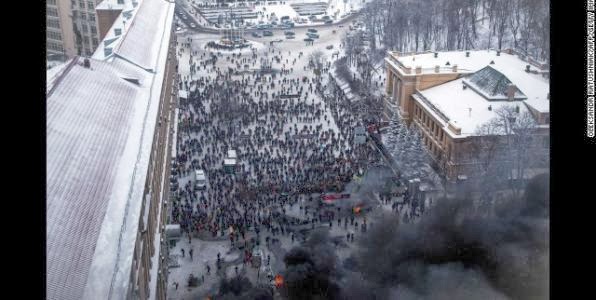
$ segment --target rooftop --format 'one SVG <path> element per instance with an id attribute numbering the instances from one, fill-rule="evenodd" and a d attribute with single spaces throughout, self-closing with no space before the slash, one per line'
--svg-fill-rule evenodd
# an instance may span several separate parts
<path id="1" fill-rule="evenodd" d="M 141 46 L 157 50 L 141 62 L 153 72 L 139 67 L 135 60 L 116 57 L 89 59 L 89 67 L 85 66 L 82 58 L 75 58 L 48 79 L 46 135 L 47 173 L 46 189 L 47 199 L 47 271 L 47 299 L 117 299 L 123 299 L 126 295 L 143 194 L 165 67 L 175 4 L 160 0 L 139 0 L 137 18 L 146 15 L 156 16 L 150 29 L 156 32 L 148 34 Z M 147 24 L 143 22 L 130 22 L 129 30 L 138 35 Z"/>
<path id="2" fill-rule="evenodd" d="M 457 138 L 463 138 L 469 136 L 475 135 L 477 128 L 497 116 L 495 111 L 503 106 L 519 106 L 521 113 L 528 110 L 522 101 L 488 101 L 481 95 L 477 92 L 471 89 L 462 90 L 463 79 L 459 79 L 425 90 L 421 91 L 413 96 L 418 102 L 434 115 L 436 119 L 440 120 L 444 128 L 448 127 L 448 121 L 461 128 L 461 135 L 451 135 Z M 447 132 L 452 132 L 448 129 Z"/>
<path id="3" fill-rule="evenodd" d="M 471 51 L 470 56 L 466 57 L 465 52 L 455 52 L 439 53 L 438 58 L 445 57 L 450 60 L 464 65 L 468 69 L 477 69 L 474 73 L 466 74 L 461 78 L 417 92 L 413 97 L 446 126 L 449 121 L 461 129 L 461 134 L 456 137 L 464 137 L 475 134 L 476 129 L 496 116 L 495 110 L 503 106 L 520 106 L 520 112 L 527 111 L 527 105 L 542 113 L 549 113 L 549 82 L 543 75 L 534 68 L 526 69 L 528 63 L 515 55 L 503 53 L 498 56 L 490 51 Z M 513 101 L 508 101 L 506 91 L 510 84 L 516 87 Z M 422 59 L 416 58 L 417 63 L 432 61 L 434 53 L 422 54 Z M 406 61 L 411 60 L 411 56 L 400 57 Z M 467 62 L 465 61 L 472 57 L 476 58 Z"/>
<path id="4" fill-rule="evenodd" d="M 439 65 L 439 73 L 453 73 L 453 67 L 457 66 L 457 73 L 473 73 L 494 62 L 495 66 L 505 66 L 518 69 L 525 71 L 526 65 L 530 64 L 533 70 L 537 72 L 545 72 L 540 68 L 544 66 L 532 60 L 521 57 L 510 50 L 500 51 L 498 56 L 496 50 L 471 50 L 467 51 L 428 52 L 412 53 L 407 53 L 389 52 L 385 61 L 406 74 L 414 75 L 416 67 L 421 67 L 423 74 L 435 73 L 435 67 Z"/>

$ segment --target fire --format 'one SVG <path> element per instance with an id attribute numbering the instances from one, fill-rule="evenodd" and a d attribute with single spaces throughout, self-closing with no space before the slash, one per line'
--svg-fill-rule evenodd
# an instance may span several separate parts
<path id="1" fill-rule="evenodd" d="M 361 207 L 359 206 L 357 206 L 353 208 L 353 212 L 357 214 L 359 214 L 361 210 Z"/>
<path id="2" fill-rule="evenodd" d="M 275 276 L 274 281 L 277 288 L 279 288 L 283 285 L 284 281 L 283 276 L 279 274 Z"/>

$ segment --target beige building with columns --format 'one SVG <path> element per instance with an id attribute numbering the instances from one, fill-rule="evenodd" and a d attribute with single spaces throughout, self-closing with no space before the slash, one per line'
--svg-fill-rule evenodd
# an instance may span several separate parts
<path id="1" fill-rule="evenodd" d="M 418 127 L 423 134 L 423 142 L 434 161 L 445 173 L 449 179 L 462 178 L 472 175 L 476 162 L 473 158 L 474 144 L 482 137 L 478 129 L 498 116 L 495 111 L 504 106 L 510 106 L 518 113 L 529 112 L 537 123 L 532 148 L 538 161 L 545 163 L 548 156 L 549 116 L 549 94 L 548 71 L 546 66 L 521 56 L 510 50 L 499 51 L 483 50 L 481 51 L 469 51 L 406 53 L 389 52 L 386 58 L 387 72 L 386 90 L 388 106 L 397 108 L 403 120 Z"/>

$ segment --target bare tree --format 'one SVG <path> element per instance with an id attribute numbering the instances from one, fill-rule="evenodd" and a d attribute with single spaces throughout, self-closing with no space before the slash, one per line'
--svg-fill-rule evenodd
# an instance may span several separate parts
<path id="1" fill-rule="evenodd" d="M 507 169 L 507 176 L 516 195 L 523 189 L 523 183 L 526 171 L 530 164 L 530 155 L 529 151 L 532 141 L 532 136 L 536 131 L 537 125 L 533 117 L 528 111 L 520 112 L 520 106 L 507 105 L 495 110 L 496 115 L 495 119 L 491 120 L 491 125 L 497 135 L 499 132 L 504 140 L 505 157 L 502 161 Z"/>

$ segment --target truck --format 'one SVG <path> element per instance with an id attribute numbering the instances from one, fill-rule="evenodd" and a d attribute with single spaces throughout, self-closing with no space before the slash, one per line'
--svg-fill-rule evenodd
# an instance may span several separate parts
<path id="1" fill-rule="evenodd" d="M 207 184 L 205 172 L 203 170 L 199 169 L 200 170 L 195 170 L 194 175 L 194 179 L 196 188 L 200 190 L 202 190 L 206 189 L 206 182 Z"/>
<path id="2" fill-rule="evenodd" d="M 237 154 L 235 150 L 228 150 L 227 156 L 224 160 L 223 165 L 224 170 L 226 173 L 231 174 L 235 173 L 237 165 Z"/>

